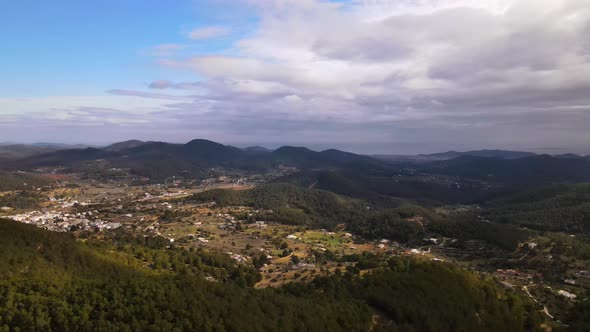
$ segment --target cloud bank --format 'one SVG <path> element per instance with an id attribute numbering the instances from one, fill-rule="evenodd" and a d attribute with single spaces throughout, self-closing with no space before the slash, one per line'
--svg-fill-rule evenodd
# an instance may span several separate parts
<path id="1" fill-rule="evenodd" d="M 174 82 L 158 76 L 143 91 L 113 90 L 117 94 L 157 100 L 158 108 L 144 114 L 140 123 L 123 108 L 121 117 L 132 120 L 133 133 L 144 137 L 155 127 L 160 132 L 151 138 L 183 141 L 195 137 L 208 137 L 230 143 L 250 142 L 263 143 L 267 142 L 348 146 L 367 152 L 415 152 L 468 148 L 494 148 L 531 149 L 555 146 L 584 149 L 590 141 L 590 41 L 590 2 L 582 0 L 361 0 L 346 2 L 275 0 L 271 1 L 243 0 L 243 5 L 255 7 L 260 18 L 255 29 L 233 43 L 232 48 L 183 58 L 165 58 L 158 62 L 164 69 L 195 73 L 193 82 Z M 208 27 L 191 31 L 189 39 L 202 40 L 225 35 L 228 31 L 219 27 Z"/>

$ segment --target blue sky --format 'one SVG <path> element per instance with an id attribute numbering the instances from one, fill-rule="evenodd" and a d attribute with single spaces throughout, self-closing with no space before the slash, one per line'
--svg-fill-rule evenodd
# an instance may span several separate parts
<path id="1" fill-rule="evenodd" d="M 165 69 L 155 64 L 156 59 L 148 55 L 150 49 L 161 44 L 187 44 L 192 52 L 205 54 L 219 52 L 231 47 L 234 36 L 209 41 L 205 43 L 191 42 L 187 35 L 191 30 L 204 26 L 231 24 L 243 29 L 255 22 L 256 18 L 245 5 L 229 14 L 227 6 L 211 1 L 176 0 L 171 2 L 154 0 L 46 1 L 21 0 L 4 2 L 0 11 L 0 38 L 7 47 L 3 47 L 0 64 L 0 71 L 5 78 L 0 81 L 0 96 L 14 97 L 18 96 L 79 95 L 95 94 L 119 86 L 139 89 L 159 76 L 177 80 L 194 79 L 194 74 Z M 238 36 L 243 31 L 234 31 Z"/>
<path id="2" fill-rule="evenodd" d="M 586 0 L 194 0 L 158 1 L 154 0 L 46 1 L 4 1 L 0 6 L 0 141 L 104 144 L 130 139 L 184 142 L 200 137 L 240 146 L 255 144 L 274 146 L 286 144 L 323 148 L 334 147 L 368 153 L 415 153 L 486 148 L 589 153 L 590 95 L 590 3 Z"/>

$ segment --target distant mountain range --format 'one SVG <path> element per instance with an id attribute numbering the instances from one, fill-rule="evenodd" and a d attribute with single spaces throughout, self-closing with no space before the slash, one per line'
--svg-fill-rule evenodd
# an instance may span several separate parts
<path id="1" fill-rule="evenodd" d="M 123 150 L 137 147 L 143 145 L 147 143 L 139 140 L 130 140 L 126 141 L 115 143 L 104 148 L 104 150 L 111 151 L 119 151 Z"/>
<path id="2" fill-rule="evenodd" d="M 428 162 L 453 159 L 463 156 L 467 156 L 482 157 L 504 159 L 515 159 L 533 156 L 537 154 L 529 152 L 502 150 L 473 150 L 464 152 L 450 151 L 441 153 L 410 155 L 375 155 L 374 157 L 383 161 L 395 163 L 414 162 L 418 163 L 423 162 Z"/>
<path id="3" fill-rule="evenodd" d="M 203 139 L 195 139 L 185 144 L 132 140 L 113 144 L 102 148 L 89 147 L 81 149 L 58 149 L 46 147 L 20 146 L 3 146 L 5 151 L 15 151 L 9 158 L 8 152 L 0 160 L 4 169 L 13 170 L 29 170 L 45 166 L 52 167 L 61 166 L 76 170 L 83 171 L 91 167 L 116 168 L 126 168 L 137 174 L 158 178 L 185 173 L 197 174 L 213 167 L 220 167 L 263 172 L 280 165 L 291 166 L 306 170 L 346 170 L 368 176 L 390 176 L 405 168 L 412 168 L 421 173 L 468 178 L 498 183 L 521 184 L 575 182 L 590 181 L 590 158 L 570 154 L 554 156 L 536 154 L 528 152 L 497 150 L 478 150 L 463 152 L 452 151 L 441 153 L 412 156 L 368 156 L 332 149 L 321 151 L 314 151 L 304 147 L 285 146 L 272 150 L 257 146 L 242 148 L 226 145 Z"/>
<path id="4" fill-rule="evenodd" d="M 24 158 L 36 155 L 45 154 L 53 152 L 60 150 L 69 149 L 80 149 L 88 147 L 84 145 L 72 145 L 48 143 L 21 144 L 11 143 L 0 143 L 0 162 L 17 159 Z"/>
<path id="5" fill-rule="evenodd" d="M 134 140 L 116 143 L 103 148 L 70 149 L 53 151 L 25 156 L 4 163 L 9 169 L 32 169 L 45 166 L 61 166 L 73 168 L 81 168 L 89 162 L 98 160 L 107 162 L 109 167 L 128 168 L 139 174 L 157 177 L 175 175 L 182 172 L 196 173 L 210 167 L 221 167 L 250 170 L 266 170 L 281 165 L 295 166 L 301 168 L 319 168 L 326 169 L 349 167 L 355 164 L 372 165 L 377 166 L 384 163 L 371 157 L 340 151 L 334 149 L 318 152 L 301 147 L 292 147 L 286 146 L 275 150 L 271 150 L 259 147 L 251 147 L 242 149 L 202 139 L 196 139 L 184 144 L 179 144 L 160 142 L 145 142 Z"/>
<path id="6" fill-rule="evenodd" d="M 443 159 L 451 159 L 463 156 L 485 157 L 488 158 L 511 159 L 517 159 L 536 155 L 535 153 L 527 152 L 514 151 L 504 150 L 473 150 L 471 151 L 463 152 L 451 151 L 442 153 L 438 153 L 423 155 L 424 156 Z"/>
<path id="7" fill-rule="evenodd" d="M 81 144 L 72 144 L 56 143 L 46 142 L 28 143 L 6 142 L 0 142 L 0 147 L 12 145 L 25 146 L 42 147 L 58 149 L 77 148 L 96 147 L 96 146 Z"/>
<path id="8" fill-rule="evenodd" d="M 556 183 L 581 182 L 590 182 L 590 157 L 565 158 L 546 155 L 536 155 L 515 159 L 505 159 L 464 155 L 457 158 L 423 164 L 418 168 L 423 172 L 483 180 L 491 182 L 525 185 L 540 185 Z"/>
<path id="9" fill-rule="evenodd" d="M 40 147 L 32 145 L 16 144 L 9 145 L 0 145 L 0 160 L 5 159 L 14 159 L 23 158 L 35 155 L 53 152 L 57 150 L 57 149 L 50 147 Z"/>

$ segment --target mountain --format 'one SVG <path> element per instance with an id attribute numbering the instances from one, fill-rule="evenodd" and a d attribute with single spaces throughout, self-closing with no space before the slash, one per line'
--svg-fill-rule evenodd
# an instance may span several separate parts
<path id="1" fill-rule="evenodd" d="M 330 229 L 344 227 L 353 233 L 370 239 L 387 238 L 402 242 L 406 242 L 422 236 L 422 228 L 414 222 L 405 219 L 416 216 L 428 218 L 430 213 L 422 208 L 407 204 L 398 207 L 390 206 L 386 210 L 371 206 L 364 201 L 341 196 L 329 191 L 305 188 L 285 183 L 272 183 L 263 185 L 247 190 L 215 189 L 195 194 L 191 199 L 201 203 L 215 201 L 218 206 L 248 206 L 258 209 L 272 210 L 272 213 L 257 216 L 257 217 L 286 224 L 303 225 L 317 229 L 323 228 Z"/>
<path id="2" fill-rule="evenodd" d="M 466 154 L 466 153 L 454 151 L 448 151 L 446 152 L 437 153 L 429 154 L 424 154 L 418 155 L 423 157 L 430 158 L 438 160 L 444 160 L 456 158 Z"/>
<path id="3" fill-rule="evenodd" d="M 560 185 L 538 188 L 521 192 L 494 200 L 488 203 L 483 213 L 486 218 L 494 222 L 512 224 L 524 227 L 546 231 L 553 231 L 590 234 L 590 184 L 575 184 L 573 185 Z"/>
<path id="4" fill-rule="evenodd" d="M 490 158 L 507 159 L 517 159 L 527 157 L 535 156 L 536 154 L 529 152 L 512 151 L 504 150 L 474 150 L 470 151 L 462 152 L 450 151 L 442 153 L 428 154 L 422 156 L 430 157 L 438 159 L 451 159 L 456 158 L 462 156 L 469 156 Z"/>
<path id="5" fill-rule="evenodd" d="M 508 159 L 517 159 L 527 157 L 535 156 L 536 154 L 530 152 L 526 152 L 503 150 L 474 150 L 463 152 L 451 151 L 439 153 L 412 155 L 374 155 L 374 157 L 385 162 L 392 163 L 425 163 L 429 162 L 454 159 L 463 156 L 483 157 L 487 158 Z"/>
<path id="6" fill-rule="evenodd" d="M 426 164 L 419 168 L 423 172 L 483 180 L 501 183 L 519 185 L 539 185 L 557 183 L 569 183 L 590 181 L 590 161 L 584 159 L 558 158 L 547 155 L 537 155 L 529 157 L 514 159 L 503 159 L 469 156 L 462 156 L 453 159 Z"/>
<path id="7" fill-rule="evenodd" d="M 435 158 L 429 157 L 425 155 L 396 155 L 378 154 L 371 157 L 375 157 L 374 158 L 386 163 L 393 164 L 417 164 L 430 162 L 440 160 Z"/>
<path id="8" fill-rule="evenodd" d="M 161 178 L 176 175 L 187 172 L 195 174 L 207 168 L 220 166 L 231 168 L 240 168 L 239 162 L 246 158 L 246 153 L 237 148 L 220 144 L 215 142 L 200 139 L 198 140 L 193 140 L 185 144 L 177 144 L 161 142 L 147 142 L 137 146 L 120 150 L 115 153 L 109 154 L 106 158 L 113 167 L 128 168 L 134 173 L 156 178 Z"/>
<path id="9" fill-rule="evenodd" d="M 250 154 L 267 154 L 272 152 L 274 150 L 259 146 L 250 146 L 248 147 L 242 148 L 242 150 Z"/>
<path id="10" fill-rule="evenodd" d="M 320 152 L 313 151 L 306 148 L 286 146 L 273 151 L 258 147 L 253 147 L 242 149 L 203 139 L 196 139 L 184 144 L 177 144 L 162 142 L 144 142 L 136 140 L 121 142 L 102 148 L 70 149 L 30 156 L 2 165 L 6 168 L 15 169 L 31 169 L 43 166 L 62 166 L 71 168 L 79 171 L 83 171 L 96 161 L 104 162 L 101 167 L 126 168 L 137 174 L 158 178 L 176 175 L 182 172 L 198 173 L 208 168 L 217 167 L 257 171 L 264 171 L 280 165 L 284 165 L 305 168 L 330 169 L 348 167 L 363 169 L 384 167 L 383 163 L 373 158 L 332 149 Z"/>
<path id="11" fill-rule="evenodd" d="M 303 187 L 330 191 L 340 195 L 356 198 L 364 199 L 370 201 L 377 201 L 380 195 L 371 188 L 367 181 L 362 181 L 365 179 L 360 179 L 356 176 L 340 171 L 327 171 L 302 171 L 273 180 L 277 183 L 288 183 Z"/>
<path id="12" fill-rule="evenodd" d="M 223 163 L 237 160 L 244 157 L 245 153 L 240 149 L 232 146 L 226 145 L 203 139 L 195 139 L 185 144 L 182 149 L 184 154 L 187 159 L 192 161 L 210 164 Z"/>
<path id="13" fill-rule="evenodd" d="M 185 144 L 177 144 L 161 142 L 145 142 L 133 140 L 118 143 L 102 148 L 70 149 L 26 157 L 8 164 L 11 168 L 32 168 L 44 166 L 56 166 L 77 167 L 88 161 L 105 160 L 113 167 L 123 167 L 147 169 L 151 166 L 158 167 L 165 173 L 172 173 L 186 169 L 190 169 L 194 166 L 216 166 L 231 162 L 245 157 L 246 153 L 235 147 L 227 146 L 207 140 L 193 140 Z"/>
<path id="14" fill-rule="evenodd" d="M 303 170 L 347 170 L 351 174 L 363 175 L 365 179 L 358 179 L 361 188 L 366 188 L 366 182 L 380 190 L 370 190 L 393 195 L 415 191 L 412 186 L 400 179 L 393 181 L 394 169 L 399 168 L 381 160 L 368 156 L 332 149 L 317 152 L 304 147 L 284 146 L 270 152 L 256 148 L 246 150 L 203 139 L 196 139 L 184 144 L 177 144 L 162 142 L 143 142 L 135 140 L 117 143 L 104 148 L 67 149 L 28 156 L 23 158 L 1 163 L 5 169 L 18 170 L 29 170 L 44 166 L 63 166 L 75 171 L 87 171 L 89 167 L 94 169 L 115 168 L 129 168 L 133 173 L 150 177 L 161 178 L 188 172 L 193 175 L 200 174 L 208 168 L 219 167 L 263 172 L 279 165 L 293 166 Z M 462 153 L 456 152 L 417 156 L 423 160 L 433 157 L 436 161 L 418 163 L 412 166 L 422 173 L 446 175 L 509 184 L 546 184 L 568 182 L 590 181 L 590 160 L 582 158 L 568 158 L 500 150 L 479 150 Z M 420 187 L 433 187 L 423 181 L 410 181 Z M 460 197 L 472 197 L 472 193 L 463 192 Z M 458 158 L 444 159 L 457 154 L 461 154 Z M 406 188 L 392 192 L 391 188 Z M 390 183 L 386 189 L 384 183 Z M 422 195 L 417 192 L 412 195 Z"/>
<path id="15" fill-rule="evenodd" d="M 146 158 L 144 159 L 167 157 L 165 156 L 171 157 L 180 154 L 182 146 L 181 144 L 177 144 L 161 142 L 145 142 L 145 143 L 116 151 L 126 158 Z M 113 154 L 114 156 L 118 154 Z"/>
<path id="16" fill-rule="evenodd" d="M 82 149 L 90 147 L 97 147 L 95 146 L 80 144 L 71 144 L 43 142 L 37 142 L 39 143 L 34 143 L 30 144 L 31 146 L 42 147 L 46 147 L 56 149 Z"/>
<path id="17" fill-rule="evenodd" d="M 86 148 L 84 149 L 75 149 L 59 150 L 54 152 L 37 155 L 32 156 L 7 163 L 8 167 L 24 169 L 29 169 L 44 166 L 69 166 L 76 163 L 84 161 L 102 159 L 113 155 L 111 152 L 102 149 L 94 148 Z"/>
<path id="18" fill-rule="evenodd" d="M 20 144 L 13 144 L 9 145 L 0 145 L 0 160 L 5 160 L 18 159 L 32 156 L 41 154 L 50 153 L 59 150 L 53 147 L 41 147 L 32 145 Z"/>
<path id="19" fill-rule="evenodd" d="M 383 163 L 376 159 L 371 157 L 342 151 L 333 149 L 317 152 L 304 147 L 283 146 L 270 153 L 275 161 L 281 163 L 302 168 L 314 168 L 321 169 L 325 168 L 360 167 L 383 167 Z"/>
<path id="20" fill-rule="evenodd" d="M 40 143 L 28 144 L 4 143 L 0 145 L 0 161 L 8 161 L 25 158 L 38 155 L 47 154 L 61 150 L 74 149 L 83 149 L 89 147 L 82 145 L 72 145 L 52 143 Z"/>
<path id="21" fill-rule="evenodd" d="M 288 183 L 303 187 L 330 191 L 345 196 L 366 200 L 377 206 L 395 207 L 405 200 L 428 206 L 436 206 L 450 204 L 469 204 L 480 203 L 496 196 L 505 194 L 509 190 L 500 186 L 490 186 L 478 180 L 463 179 L 441 176 L 433 176 L 429 174 L 405 174 L 395 169 L 387 169 L 353 167 L 333 170 L 305 170 L 275 179 L 274 182 L 281 183 Z"/>
<path id="22" fill-rule="evenodd" d="M 348 162 L 374 162 L 373 158 L 369 157 L 348 152 L 341 151 L 336 149 L 329 149 L 319 152 L 323 159 L 332 161 L 345 163 Z"/>
<path id="23" fill-rule="evenodd" d="M 129 140 L 127 141 L 115 143 L 104 148 L 103 149 L 107 151 L 119 151 L 137 147 L 142 145 L 146 143 L 145 142 L 138 140 Z"/>
<path id="24" fill-rule="evenodd" d="M 271 153 L 277 159 L 286 161 L 290 162 L 295 161 L 314 159 L 319 153 L 304 147 L 282 146 Z"/>
<path id="25" fill-rule="evenodd" d="M 179 163 L 200 165 L 207 166 L 217 166 L 237 160 L 245 156 L 245 152 L 237 148 L 202 139 L 197 139 L 184 144 L 177 144 L 161 142 L 147 142 L 132 148 L 124 149 L 119 151 L 125 159 L 131 161 L 156 162 L 165 161 L 169 163 Z"/>

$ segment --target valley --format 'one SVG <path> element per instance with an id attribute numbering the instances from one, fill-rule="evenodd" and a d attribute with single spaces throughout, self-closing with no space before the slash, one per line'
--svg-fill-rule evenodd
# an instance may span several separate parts
<path id="1" fill-rule="evenodd" d="M 189 172 L 168 170 L 155 178 L 144 172 L 147 167 L 157 168 L 151 153 L 138 157 L 143 166 L 126 168 L 113 167 L 120 161 L 104 159 L 62 159 L 63 150 L 40 155 L 34 167 L 16 171 L 11 169 L 15 165 L 28 165 L 34 156 L 13 160 L 1 174 L 12 181 L 5 182 L 0 193 L 0 223 L 8 227 L 16 222 L 55 233 L 62 233 L 82 250 L 125 269 L 149 276 L 168 276 L 205 285 L 231 285 L 256 294 L 280 298 L 295 293 L 303 302 L 318 291 L 327 293 L 320 301 L 342 296 L 363 308 L 356 311 L 374 316 L 371 324 L 366 317 L 350 323 L 385 330 L 403 326 L 423 315 L 423 309 L 410 309 L 400 302 L 392 313 L 392 298 L 364 297 L 357 294 L 360 288 L 381 285 L 381 278 L 415 278 L 414 291 L 425 295 L 429 302 L 419 304 L 424 309 L 446 300 L 447 290 L 464 291 L 451 281 L 448 289 L 432 290 L 433 284 L 421 271 L 431 269 L 446 271 L 451 279 L 460 276 L 474 283 L 483 283 L 496 300 L 485 300 L 488 295 L 471 295 L 493 307 L 517 303 L 499 311 L 490 311 L 494 322 L 502 321 L 507 310 L 520 310 L 521 322 L 505 322 L 517 330 L 564 330 L 583 323 L 572 314 L 585 305 L 590 284 L 590 241 L 588 237 L 587 197 L 590 186 L 573 179 L 568 183 L 539 187 L 513 182 L 480 179 L 468 172 L 464 175 L 439 170 L 441 161 L 395 164 L 344 152 L 310 152 L 304 149 L 281 148 L 279 152 L 257 150 L 253 160 L 232 148 L 221 148 L 236 155 L 205 166 L 196 161 Z M 8 249 L 4 281 L 18 283 L 15 277 L 38 278 L 33 266 L 40 262 L 12 255 Z M 107 148 L 98 155 L 116 150 L 137 149 L 145 145 L 135 142 Z M 461 325 L 486 329 L 484 321 L 458 320 Z M 107 280 L 73 275 L 67 278 L 103 283 Z M 446 319 L 440 316 L 423 330 L 432 330 Z M 406 292 L 392 283 L 381 291 Z M 511 163 L 531 157 L 527 154 L 506 160 Z M 69 150 L 70 157 L 79 153 L 88 158 L 85 150 Z M 58 257 L 41 264 L 48 267 L 62 259 Z M 343 293 L 333 293 L 336 284 Z M 59 251 L 47 255 L 68 255 Z M 70 275 L 60 270 L 56 275 Z M 205 153 L 220 154 L 214 149 Z"/>

